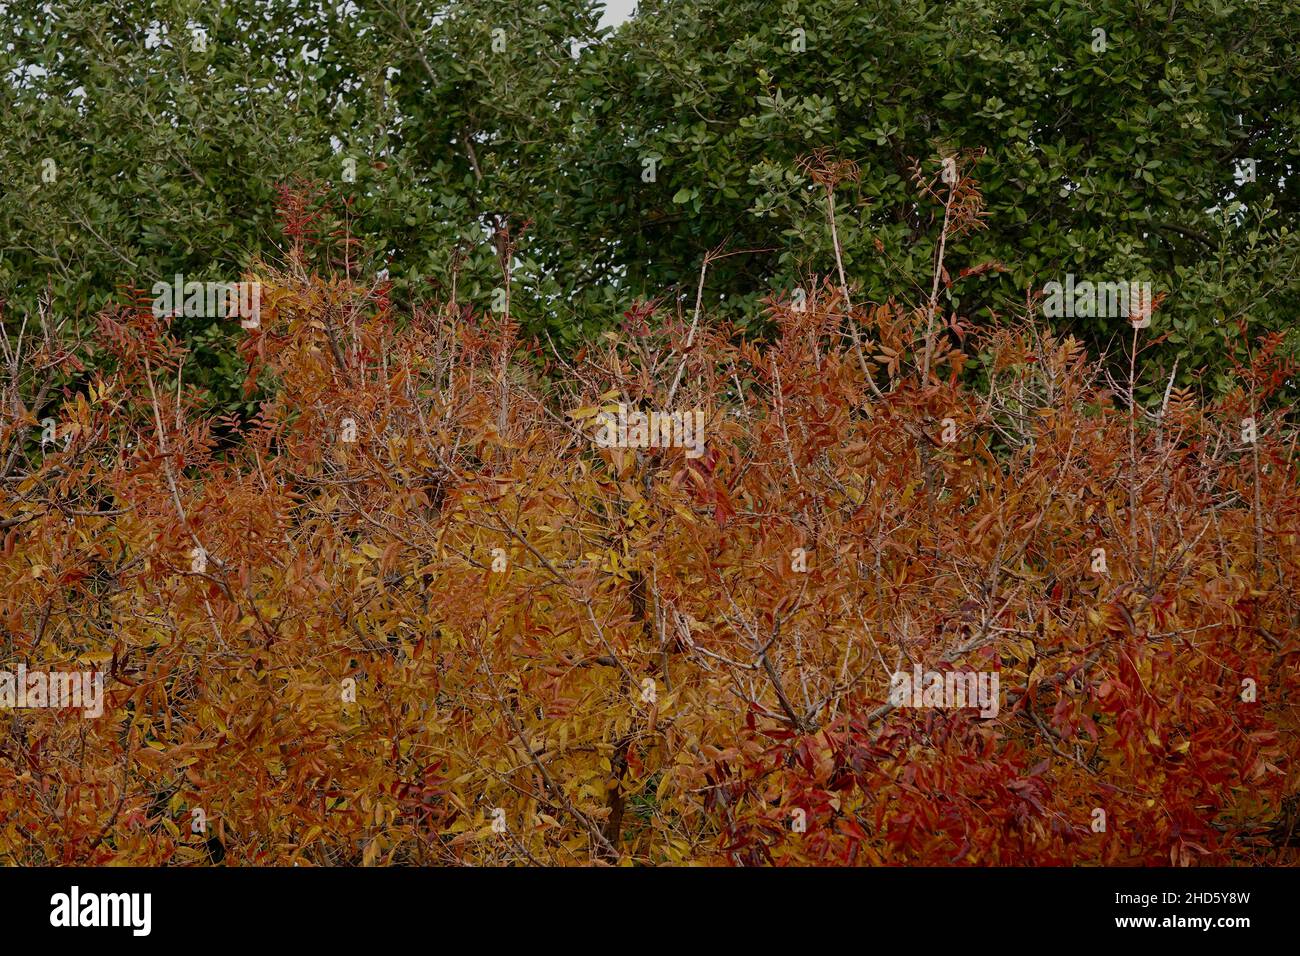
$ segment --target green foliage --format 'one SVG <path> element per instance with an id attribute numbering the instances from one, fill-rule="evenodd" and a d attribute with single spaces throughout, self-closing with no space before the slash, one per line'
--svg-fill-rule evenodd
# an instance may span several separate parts
<path id="1" fill-rule="evenodd" d="M 855 298 L 880 302 L 897 289 L 927 287 L 942 208 L 924 196 L 948 154 L 969 162 L 987 200 L 988 224 L 949 249 L 944 305 L 972 321 L 994 322 L 1054 278 L 1147 279 L 1166 296 L 1155 326 L 1169 336 L 1160 369 L 1178 360 L 1181 380 L 1202 369 L 1221 387 L 1246 338 L 1288 327 L 1300 304 L 1300 241 L 1296 240 L 1300 10 L 1292 1 L 1159 3 L 966 0 L 942 5 L 899 0 L 642 0 L 639 16 L 610 36 L 599 30 L 595 0 L 526 5 L 507 0 L 199 4 L 187 0 L 38 3 L 10 2 L 0 25 L 0 235 L 0 288 L 9 322 L 48 293 L 57 312 L 87 319 L 109 301 L 179 272 L 192 279 L 232 280 L 258 256 L 279 262 L 285 239 L 276 223 L 277 187 L 301 179 L 319 181 L 331 198 L 315 227 L 356 270 L 386 264 L 399 300 L 437 294 L 484 311 L 504 279 L 494 231 L 508 224 L 513 241 L 511 314 L 533 332 L 547 331 L 562 345 L 614 324 L 635 299 L 668 296 L 689 309 L 704 253 L 723 245 L 737 253 L 710 265 L 708 303 L 744 324 L 760 321 L 759 301 L 834 268 L 824 195 L 798 166 L 816 148 L 858 164 L 861 176 L 835 190 L 837 229 Z M 239 399 L 228 330 L 188 319 L 191 344 L 206 336 L 195 373 L 225 406 Z M 1061 320 L 1096 349 L 1112 345 L 1123 318 Z M 1254 159 L 1256 181 L 1238 185 L 1237 163 Z M 1005 268 L 955 277 L 988 261 Z M 654 182 L 643 179 L 646 159 L 657 161 Z"/>
<path id="2" fill-rule="evenodd" d="M 922 198 L 915 178 L 936 179 L 944 155 L 984 151 L 973 168 L 987 202 L 988 226 L 947 251 L 951 274 L 993 260 L 1007 267 L 953 285 L 948 303 L 962 315 L 986 321 L 1024 304 L 1027 290 L 1071 272 L 1080 278 L 1147 279 L 1168 295 L 1156 324 L 1184 371 L 1207 367 L 1222 374 L 1227 354 L 1242 357 L 1238 319 L 1255 332 L 1289 327 L 1299 304 L 1300 245 L 1295 235 L 1300 77 L 1295 67 L 1300 11 L 1293 3 L 902 2 L 646 0 L 640 17 L 609 42 L 601 95 L 590 96 L 596 129 L 621 116 L 635 125 L 622 139 L 665 156 L 659 192 L 637 190 L 634 206 L 616 202 L 627 186 L 616 178 L 593 178 L 575 222 L 597 216 L 596 234 L 624 236 L 623 262 L 649 264 L 645 292 L 665 283 L 689 281 L 704 251 L 729 238 L 734 248 L 780 247 L 711 272 L 710 289 L 757 315 L 747 300 L 834 267 L 823 197 L 797 169 L 797 157 L 821 146 L 860 165 L 859 184 L 837 192 L 837 217 L 847 273 L 868 299 L 880 301 L 899 288 L 928 287 L 940 208 Z M 1077 319 L 1073 330 L 1096 348 L 1109 345 L 1124 319 Z M 1237 161 L 1255 159 L 1256 182 L 1238 186 Z M 1105 51 L 1094 51 L 1095 28 L 1106 30 Z M 796 52 L 797 28 L 804 31 L 804 52 Z"/>

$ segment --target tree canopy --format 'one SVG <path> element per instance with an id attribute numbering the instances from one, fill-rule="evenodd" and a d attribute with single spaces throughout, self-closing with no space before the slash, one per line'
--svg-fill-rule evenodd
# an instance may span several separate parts
<path id="1" fill-rule="evenodd" d="M 1300 246 L 1296 237 L 1300 10 L 1291 1 L 1154 3 L 994 0 L 642 0 L 637 16 L 613 33 L 598 28 L 600 5 L 589 0 L 523 5 L 505 0 L 349 2 L 8 2 L 0 36 L 1 295 L 14 315 L 48 294 L 62 312 L 87 317 L 115 296 L 173 275 L 232 280 L 259 257 L 280 262 L 287 238 L 274 226 L 280 188 L 314 180 L 328 199 L 315 225 L 345 238 L 333 253 L 361 267 L 386 266 L 399 298 L 448 294 L 485 311 L 502 282 L 500 231 L 511 234 L 511 311 L 528 329 L 566 345 L 614 324 L 639 299 L 691 302 L 704 254 L 722 248 L 732 253 L 709 268 L 707 304 L 760 333 L 765 297 L 783 297 L 836 267 L 825 193 L 800 166 L 819 151 L 851 168 L 832 194 L 844 269 L 855 298 L 878 302 L 929 281 L 938 232 L 921 186 L 949 156 L 969 167 L 986 200 L 987 224 L 946 252 L 953 280 L 940 291 L 944 307 L 973 322 L 994 323 L 1054 279 L 1150 281 L 1162 301 L 1165 372 L 1177 358 L 1181 383 L 1203 373 L 1220 389 L 1250 335 L 1287 328 L 1300 302 Z M 233 401 L 236 365 L 227 329 L 193 321 L 181 330 L 222 398 Z M 1078 315 L 1057 321 L 1099 351 L 1110 345 L 1124 318 Z"/>

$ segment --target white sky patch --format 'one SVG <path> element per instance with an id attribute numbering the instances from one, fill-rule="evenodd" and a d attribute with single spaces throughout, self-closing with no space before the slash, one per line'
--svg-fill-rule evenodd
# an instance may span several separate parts
<path id="1" fill-rule="evenodd" d="M 598 26 L 615 28 L 631 18 L 635 11 L 636 5 L 636 0 L 607 0 Z"/>

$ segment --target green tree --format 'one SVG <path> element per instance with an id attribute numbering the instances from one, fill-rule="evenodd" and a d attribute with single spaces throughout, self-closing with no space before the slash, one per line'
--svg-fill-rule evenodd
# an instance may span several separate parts
<path id="1" fill-rule="evenodd" d="M 947 248 L 942 306 L 976 322 L 995 322 L 1052 279 L 1148 280 L 1166 297 L 1152 333 L 1168 335 L 1158 370 L 1178 361 L 1182 380 L 1205 368 L 1218 388 L 1255 334 L 1288 329 L 1300 303 L 1300 240 L 1296 240 L 1300 10 L 1291 0 L 1151 2 L 1035 0 L 642 0 L 638 16 L 609 37 L 599 31 L 596 0 L 519 4 L 511 0 L 363 0 L 353 3 L 230 0 L 217 6 L 187 0 L 41 3 L 17 0 L 0 21 L 0 288 L 9 321 L 48 296 L 55 311 L 87 319 L 126 287 L 145 288 L 178 272 L 194 279 L 232 280 L 257 257 L 280 258 L 288 242 L 275 221 L 281 186 L 301 180 L 319 183 L 328 201 L 312 211 L 319 255 L 339 268 L 388 269 L 397 297 L 450 296 L 480 311 L 491 307 L 509 266 L 512 316 L 562 342 L 613 324 L 635 298 L 693 299 L 702 259 L 710 249 L 747 250 L 712 263 L 705 288 L 710 306 L 761 330 L 761 300 L 836 270 L 824 194 L 799 163 L 818 149 L 859 169 L 834 192 L 834 220 L 855 302 L 927 291 L 943 212 L 939 175 L 947 155 L 970 165 L 986 200 L 985 226 Z M 229 325 L 187 318 L 180 331 L 197 352 L 196 371 L 222 403 L 235 404 L 238 384 Z M 1113 348 L 1126 332 L 1123 318 L 1059 319 L 1095 349 Z"/>
<path id="2" fill-rule="evenodd" d="M 1300 244 L 1297 239 L 1300 79 L 1296 55 L 1300 10 L 1294 3 L 1161 3 L 986 0 L 931 5 L 917 0 L 643 0 L 639 17 L 602 47 L 602 69 L 584 77 L 587 141 L 565 166 L 582 169 L 582 188 L 567 195 L 570 230 L 586 236 L 576 247 L 591 250 L 605 237 L 606 260 L 585 273 L 627 275 L 638 292 L 651 295 L 666 285 L 692 286 L 703 253 L 725 241 L 734 249 L 771 249 L 731 258 L 710 271 L 709 291 L 748 317 L 759 315 L 754 299 L 798 285 L 806 273 L 835 271 L 823 191 L 812 188 L 797 159 L 820 147 L 860 165 L 860 177 L 837 190 L 835 211 L 847 273 L 865 298 L 877 301 L 928 287 L 943 210 L 916 183 L 937 180 L 945 155 L 979 155 L 972 168 L 987 202 L 986 225 L 945 252 L 951 275 L 989 261 L 1005 267 L 952 283 L 945 302 L 960 314 L 985 322 L 1025 304 L 1026 292 L 1056 278 L 1148 279 L 1166 298 L 1152 333 L 1168 333 L 1166 369 L 1176 356 L 1183 373 L 1208 367 L 1222 386 L 1228 354 L 1242 355 L 1241 320 L 1253 333 L 1290 328 L 1300 302 Z M 1063 320 L 1095 348 L 1108 347 L 1128 329 L 1122 317 Z M 627 172 L 644 152 L 662 155 L 659 182 L 648 188 Z M 565 262 L 555 272 L 583 273 Z"/>

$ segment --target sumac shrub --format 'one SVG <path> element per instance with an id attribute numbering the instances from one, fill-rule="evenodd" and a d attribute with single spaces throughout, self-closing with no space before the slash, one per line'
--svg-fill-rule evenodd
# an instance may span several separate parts
<path id="1" fill-rule="evenodd" d="M 700 316 L 646 304 L 630 310 L 626 327 L 570 356 L 519 339 L 510 319 L 450 301 L 397 317 L 380 282 L 262 268 L 262 324 L 243 337 L 249 394 L 268 396 L 251 422 L 206 419 L 168 324 L 134 302 L 103 313 L 95 340 L 101 372 L 51 406 L 51 382 L 82 360 L 49 323 L 7 338 L 0 516 L 0 668 L 104 673 L 104 715 L 48 708 L 8 709 L 0 736 L 0 861 L 25 864 L 735 863 L 744 864 L 1282 863 L 1295 845 L 1300 535 L 1295 429 L 1274 395 L 1292 372 L 1264 340 L 1225 399 L 1168 387 L 1156 405 L 1132 402 L 1133 382 L 1027 319 L 996 329 L 970 329 L 927 306 L 850 305 L 837 285 L 769 304 L 774 338 L 757 345 Z M 890 700 L 893 674 L 960 670 L 998 675 L 997 713 Z M 620 447 L 598 439 L 619 408 L 701 414 L 696 447 Z M 1137 375 L 1149 330 L 1135 330 L 1126 357 Z"/>

